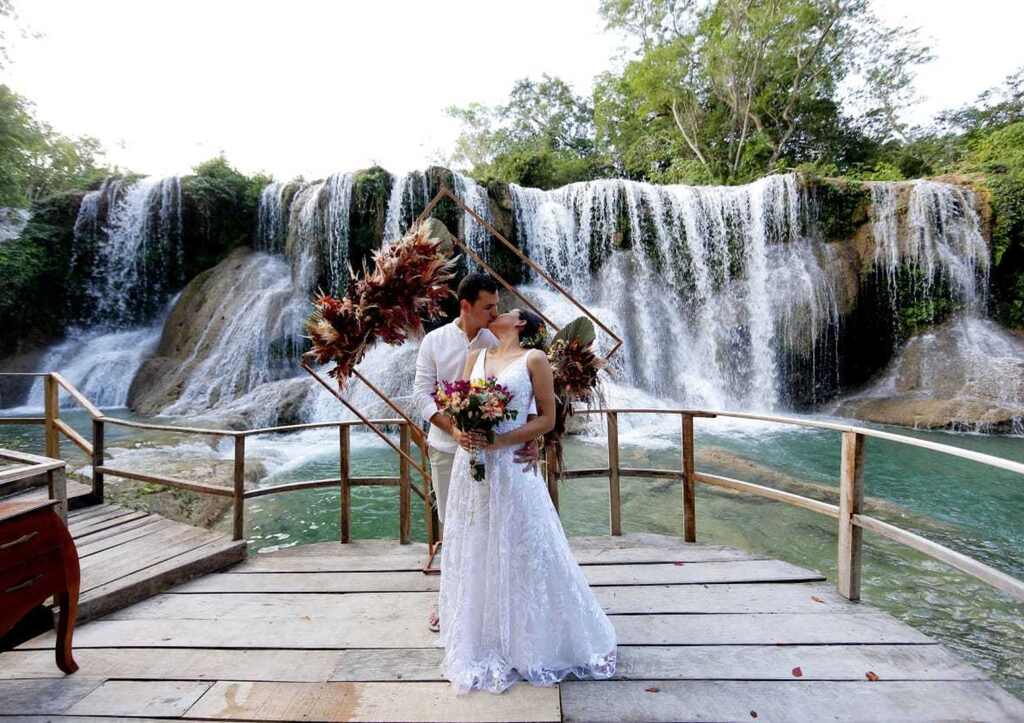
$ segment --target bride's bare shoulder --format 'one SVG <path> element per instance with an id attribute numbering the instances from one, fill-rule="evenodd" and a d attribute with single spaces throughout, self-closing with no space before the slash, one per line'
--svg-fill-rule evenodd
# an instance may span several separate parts
<path id="1" fill-rule="evenodd" d="M 549 367 L 550 363 L 547 356 L 543 350 L 537 349 L 529 349 L 526 354 L 525 357 L 527 365 L 534 368 L 541 367 Z"/>

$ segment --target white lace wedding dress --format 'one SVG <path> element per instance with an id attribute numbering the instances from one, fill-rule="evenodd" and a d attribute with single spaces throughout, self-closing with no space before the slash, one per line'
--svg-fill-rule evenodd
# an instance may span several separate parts
<path id="1" fill-rule="evenodd" d="M 447 502 L 439 608 L 441 642 L 445 649 L 441 670 L 460 694 L 475 688 L 500 693 L 521 679 L 537 685 L 552 685 L 571 674 L 583 678 L 609 678 L 616 672 L 616 631 L 594 596 L 573 555 L 542 477 L 513 461 L 514 447 L 484 453 L 487 479 L 474 481 L 469 468 L 469 454 L 460 449 L 454 460 Z M 518 411 L 517 419 L 503 422 L 497 429 L 500 434 L 524 425 L 533 395 L 532 384 L 524 355 L 499 373 L 497 380 L 513 393 L 512 407 Z M 485 352 L 480 353 L 470 378 L 484 378 Z"/>

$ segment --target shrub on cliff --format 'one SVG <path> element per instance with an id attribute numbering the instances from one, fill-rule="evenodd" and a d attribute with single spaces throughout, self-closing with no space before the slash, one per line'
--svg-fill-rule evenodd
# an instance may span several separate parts
<path id="1" fill-rule="evenodd" d="M 186 277 L 189 278 L 221 261 L 232 248 L 249 243 L 252 238 L 261 189 L 272 179 L 264 175 L 246 176 L 231 166 L 222 155 L 195 166 L 193 174 L 182 178 L 185 264 Z"/>
<path id="2" fill-rule="evenodd" d="M 16 354 L 37 344 L 62 335 L 68 298 L 84 291 L 84 280 L 69 277 L 70 258 L 74 224 L 82 198 L 82 193 L 68 192 L 47 197 L 33 204 L 31 218 L 19 237 L 0 244 L 0 328 L 0 357 Z"/>
<path id="3" fill-rule="evenodd" d="M 966 170 L 983 173 L 989 193 L 992 216 L 992 284 L 994 313 L 1005 325 L 1024 331 L 1024 119 L 969 141 L 969 152 L 964 165 Z"/>

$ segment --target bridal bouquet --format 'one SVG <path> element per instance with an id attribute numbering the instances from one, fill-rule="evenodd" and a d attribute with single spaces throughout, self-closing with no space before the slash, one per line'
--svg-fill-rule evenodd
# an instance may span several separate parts
<path id="1" fill-rule="evenodd" d="M 514 395 L 506 388 L 498 384 L 495 377 L 489 377 L 485 380 L 479 379 L 471 381 L 461 379 L 454 382 L 442 381 L 432 395 L 439 411 L 451 418 L 454 424 L 464 432 L 483 432 L 490 443 L 495 439 L 495 429 L 501 421 L 515 419 L 518 411 L 507 408 Z M 477 458 L 475 451 L 471 454 L 470 462 L 474 480 L 481 481 L 485 478 L 486 470 L 483 460 Z"/>

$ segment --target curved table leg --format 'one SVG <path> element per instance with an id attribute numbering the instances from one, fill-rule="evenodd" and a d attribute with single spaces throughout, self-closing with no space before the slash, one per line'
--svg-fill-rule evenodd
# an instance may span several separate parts
<path id="1" fill-rule="evenodd" d="M 65 575 L 66 591 L 55 595 L 55 601 L 60 609 L 57 627 L 56 656 L 56 663 L 60 670 L 68 674 L 73 673 L 79 668 L 72 655 L 72 646 L 73 630 L 76 618 L 80 585 L 80 568 L 77 552 L 72 539 L 65 529 L 66 536 L 62 549 Z"/>

